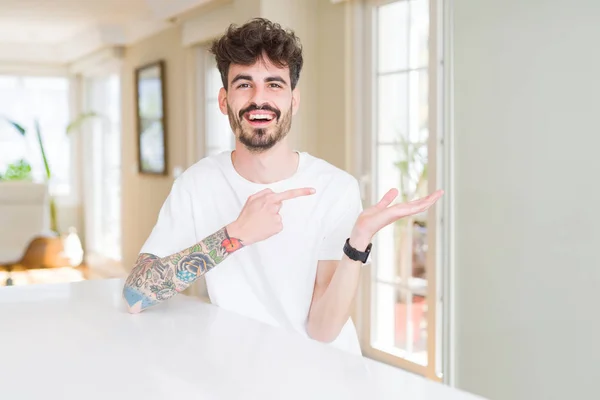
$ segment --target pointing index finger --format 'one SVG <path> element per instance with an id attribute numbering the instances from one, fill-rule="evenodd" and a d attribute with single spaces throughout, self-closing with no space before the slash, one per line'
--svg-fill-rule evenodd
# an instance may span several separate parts
<path id="1" fill-rule="evenodd" d="M 315 193 L 315 188 L 298 188 L 296 189 L 292 189 L 279 193 L 278 193 L 273 196 L 273 200 L 276 202 L 280 202 L 285 200 L 289 200 L 298 197 L 311 195 Z"/>

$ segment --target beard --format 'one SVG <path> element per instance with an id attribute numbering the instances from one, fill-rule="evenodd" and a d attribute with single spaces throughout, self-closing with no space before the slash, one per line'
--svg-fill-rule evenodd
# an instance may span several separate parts
<path id="1" fill-rule="evenodd" d="M 242 144 L 250 151 L 254 153 L 260 153 L 269 149 L 286 137 L 290 130 L 292 118 L 292 107 L 290 106 L 289 110 L 282 115 L 280 111 L 269 106 L 265 106 L 260 109 L 272 111 L 276 115 L 274 124 L 266 128 L 254 128 L 248 125 L 248 123 L 244 124 L 244 116 L 247 112 L 259 109 L 256 105 L 252 105 L 242 110 L 237 114 L 232 110 L 228 104 L 227 106 L 229 121 L 235 135 Z"/>

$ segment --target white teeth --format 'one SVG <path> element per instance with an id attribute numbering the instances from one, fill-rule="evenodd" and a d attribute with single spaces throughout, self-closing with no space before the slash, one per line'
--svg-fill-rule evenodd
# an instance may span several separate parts
<path id="1" fill-rule="evenodd" d="M 261 114 L 251 114 L 249 117 L 250 120 L 261 119 L 273 120 L 273 116 L 269 115 Z"/>

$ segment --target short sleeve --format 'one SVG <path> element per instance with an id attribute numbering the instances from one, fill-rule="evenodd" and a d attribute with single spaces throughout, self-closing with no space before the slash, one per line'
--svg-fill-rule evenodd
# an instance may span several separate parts
<path id="1" fill-rule="evenodd" d="M 160 257 L 165 257 L 179 252 L 196 244 L 196 240 L 192 202 L 189 191 L 185 188 L 182 180 L 183 176 L 175 181 L 167 198 L 163 204 L 160 210 L 157 221 L 150 235 L 142 247 L 139 253 L 148 253 Z"/>
<path id="2" fill-rule="evenodd" d="M 319 250 L 319 260 L 341 260 L 343 256 L 343 247 L 346 240 L 350 235 L 356 221 L 363 209 L 359 187 L 357 182 L 354 178 L 347 186 L 346 192 L 340 191 L 338 200 L 334 204 L 331 210 L 328 210 L 327 217 L 324 222 L 324 237 Z"/>

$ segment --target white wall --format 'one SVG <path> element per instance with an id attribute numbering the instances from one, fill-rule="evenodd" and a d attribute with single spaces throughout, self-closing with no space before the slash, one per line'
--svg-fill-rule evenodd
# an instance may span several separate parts
<path id="1" fill-rule="evenodd" d="M 463 0 L 454 2 L 456 199 L 456 283 L 457 381 L 459 387 L 496 399 L 519 400 L 600 399 L 600 254 L 600 188 L 596 174 L 600 169 L 600 96 L 600 51 L 600 3 L 596 0 L 536 0 Z"/>
<path id="2" fill-rule="evenodd" d="M 350 60 L 346 41 L 352 38 L 346 38 L 346 11 L 350 8 L 349 4 L 333 4 L 329 1 L 318 1 L 318 19 L 315 29 L 319 38 L 318 42 L 316 58 L 318 62 L 316 78 L 317 85 L 314 90 L 318 95 L 317 109 L 315 114 L 318 125 L 314 139 L 317 143 L 316 156 L 323 158 L 337 167 L 349 170 L 349 165 L 346 165 L 346 139 L 347 119 L 346 98 L 351 92 L 347 84 L 347 74 L 346 63 Z"/>
<path id="3" fill-rule="evenodd" d="M 231 23 L 242 24 L 254 17 L 260 16 L 260 0 L 233 0 L 222 4 L 217 3 L 213 7 L 208 9 L 204 8 L 199 9 L 196 14 L 187 18 L 182 25 L 182 43 L 185 47 L 200 43 L 209 42 L 223 34 Z"/>

